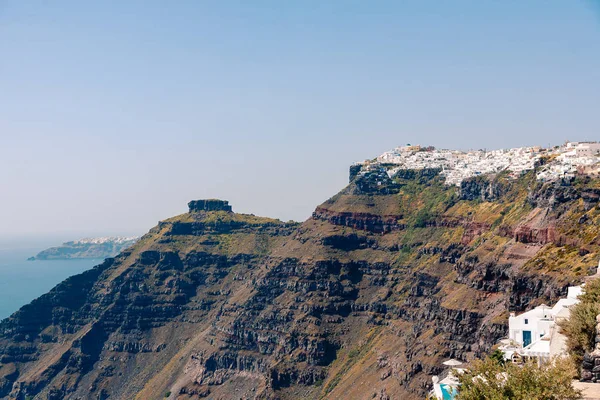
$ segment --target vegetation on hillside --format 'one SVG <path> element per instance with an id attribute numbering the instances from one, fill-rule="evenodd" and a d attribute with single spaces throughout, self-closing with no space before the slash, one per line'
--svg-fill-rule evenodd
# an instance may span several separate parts
<path id="1" fill-rule="evenodd" d="M 510 363 L 500 363 L 491 357 L 485 360 L 477 360 L 470 370 L 459 376 L 460 384 L 456 400 L 502 400 L 506 399 L 523 400 L 574 400 L 583 398 L 581 393 L 572 386 L 572 379 L 576 371 L 572 361 L 567 358 L 558 358 L 549 363 L 539 366 L 533 362 L 528 362 L 521 366 Z"/>
<path id="2" fill-rule="evenodd" d="M 559 323 L 562 332 L 567 338 L 567 344 L 570 354 L 576 363 L 580 364 L 586 351 L 590 351 L 594 348 L 596 332 L 596 317 L 600 312 L 600 279 L 596 279 L 586 283 L 584 292 L 579 298 L 581 302 L 572 307 L 569 320 L 563 321 Z"/>

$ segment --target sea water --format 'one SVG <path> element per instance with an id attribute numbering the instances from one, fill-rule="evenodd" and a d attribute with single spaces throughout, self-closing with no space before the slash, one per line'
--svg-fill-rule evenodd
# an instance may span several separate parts
<path id="1" fill-rule="evenodd" d="M 46 238 L 25 239 L 14 240 L 0 239 L 0 320 L 9 316 L 22 306 L 29 303 L 36 298 L 47 292 L 63 280 L 73 275 L 78 274 L 99 264 L 104 260 L 98 259 L 56 260 L 44 260 L 26 261 L 29 257 L 34 256 L 40 251 L 52 246 L 60 245 L 62 240 Z"/>

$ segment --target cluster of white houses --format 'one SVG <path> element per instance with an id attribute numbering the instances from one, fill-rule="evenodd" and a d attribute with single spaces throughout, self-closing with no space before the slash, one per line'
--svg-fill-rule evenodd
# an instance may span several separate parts
<path id="1" fill-rule="evenodd" d="M 432 147 L 413 146 L 409 145 L 398 147 L 379 156 L 374 160 L 367 160 L 356 164 L 362 165 L 365 173 L 375 167 L 380 168 L 385 165 L 388 174 L 391 178 L 401 169 L 441 169 L 447 185 L 459 185 L 464 179 L 478 175 L 508 171 L 511 175 L 516 176 L 535 167 L 536 162 L 543 157 L 549 157 L 550 161 L 537 173 L 538 180 L 553 180 L 573 176 L 577 173 L 600 174 L 600 142 L 566 142 L 565 144 L 546 149 L 539 146 L 496 150 L 491 151 L 483 150 L 466 151 L 439 149 Z"/>
<path id="2" fill-rule="evenodd" d="M 132 241 L 137 241 L 139 238 L 139 236 L 132 236 L 128 237 L 118 236 L 111 236 L 109 237 L 87 238 L 80 239 L 68 243 L 79 244 L 98 244 L 111 243 L 120 244 Z"/>

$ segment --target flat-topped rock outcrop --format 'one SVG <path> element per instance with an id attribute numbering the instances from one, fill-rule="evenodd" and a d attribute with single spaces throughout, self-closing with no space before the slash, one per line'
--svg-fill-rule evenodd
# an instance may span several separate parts
<path id="1" fill-rule="evenodd" d="M 233 208 L 229 205 L 228 201 L 215 199 L 208 199 L 204 200 L 193 200 L 188 203 L 189 210 L 190 212 L 201 211 L 224 211 L 231 212 Z"/>

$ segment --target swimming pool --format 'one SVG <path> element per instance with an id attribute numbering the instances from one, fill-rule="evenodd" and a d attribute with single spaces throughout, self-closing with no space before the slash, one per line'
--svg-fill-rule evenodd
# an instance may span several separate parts
<path id="1" fill-rule="evenodd" d="M 456 397 L 457 393 L 457 389 L 453 387 L 446 384 L 442 384 L 441 383 L 440 388 L 442 392 L 443 400 L 452 400 Z"/>

